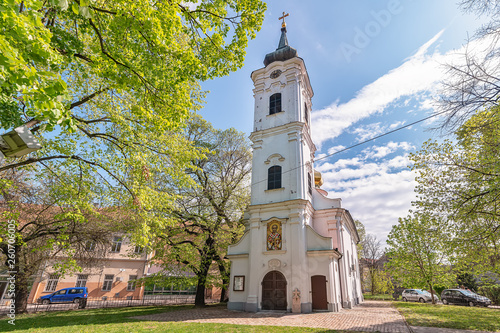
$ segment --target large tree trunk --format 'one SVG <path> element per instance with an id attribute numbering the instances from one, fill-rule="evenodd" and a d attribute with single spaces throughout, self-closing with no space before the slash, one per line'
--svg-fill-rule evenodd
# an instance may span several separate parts
<path id="1" fill-rule="evenodd" d="M 230 272 L 226 269 L 224 264 L 223 259 L 219 258 L 218 263 L 219 268 L 219 272 L 220 272 L 223 284 L 222 284 L 220 300 L 221 303 L 227 301 L 227 290 L 229 286 L 230 280 Z"/>
<path id="2" fill-rule="evenodd" d="M 375 295 L 376 289 L 375 285 L 376 283 L 376 269 L 372 267 L 369 270 L 370 276 L 371 290 L 371 294 L 374 295 Z"/>
<path id="3" fill-rule="evenodd" d="M 210 267 L 212 263 L 212 256 L 206 255 L 201 257 L 201 261 L 197 276 L 198 280 L 195 301 L 195 307 L 205 307 L 205 288 L 208 274 Z"/>
<path id="4" fill-rule="evenodd" d="M 432 284 L 433 283 L 428 282 L 428 283 L 430 290 L 432 300 L 432 304 L 436 304 L 434 298 L 434 290 Z"/>
<path id="5" fill-rule="evenodd" d="M 11 281 L 14 283 L 15 297 L 14 296 L 15 305 L 15 310 L 16 314 L 27 313 L 27 299 L 29 295 L 28 288 L 29 278 L 31 274 L 30 270 L 28 269 L 27 265 L 21 265 L 20 261 L 22 256 L 21 252 L 21 247 L 16 245 L 15 248 L 15 266 L 14 270 L 15 272 L 10 276 L 15 279 Z M 9 283 L 8 292 L 11 290 L 10 287 L 11 283 Z"/>
<path id="6" fill-rule="evenodd" d="M 197 276 L 198 278 L 197 286 L 195 300 L 195 306 L 198 307 L 204 307 L 205 305 L 205 287 L 208 274 L 208 272 L 210 265 L 204 265 Z"/>

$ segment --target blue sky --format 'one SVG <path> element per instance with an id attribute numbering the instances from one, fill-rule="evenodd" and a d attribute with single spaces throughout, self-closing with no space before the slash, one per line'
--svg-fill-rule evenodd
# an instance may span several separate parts
<path id="1" fill-rule="evenodd" d="M 284 10 L 291 15 L 286 18 L 289 43 L 305 62 L 313 89 L 312 132 L 317 149 L 316 159 L 393 129 L 431 115 L 435 111 L 433 107 L 447 63 L 462 61 L 461 53 L 466 42 L 487 19 L 460 11 L 455 1 L 447 0 L 358 0 L 352 1 L 324 0 L 320 1 L 275 0 L 267 2 L 268 8 L 263 26 L 256 39 L 249 43 L 244 67 L 230 76 L 206 82 L 201 86 L 209 92 L 204 109 L 199 112 L 218 129 L 233 127 L 250 135 L 253 119 L 253 102 L 251 72 L 262 67 L 264 56 L 277 48 L 280 35 L 280 22 L 278 18 Z M 413 200 L 414 176 L 408 168 L 408 154 L 418 149 L 426 139 L 439 137 L 438 133 L 429 130 L 433 122 L 427 121 L 322 160 L 314 165 L 322 173 L 326 183 L 321 187 L 329 192 L 329 197 L 342 199 L 342 205 L 364 224 L 367 231 L 384 241 L 392 226 L 397 223 L 398 218 L 406 216 Z M 481 48 L 484 43 L 477 42 L 476 47 Z"/>

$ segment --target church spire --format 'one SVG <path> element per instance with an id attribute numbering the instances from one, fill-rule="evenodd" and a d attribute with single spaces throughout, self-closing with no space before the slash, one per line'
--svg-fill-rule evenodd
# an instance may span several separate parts
<path id="1" fill-rule="evenodd" d="M 274 52 L 267 54 L 264 60 L 264 65 L 266 66 L 273 62 L 278 61 L 284 61 L 292 58 L 297 56 L 297 51 L 293 48 L 289 46 L 286 34 L 287 31 L 286 26 L 285 18 L 290 14 L 283 12 L 283 16 L 279 17 L 280 20 L 282 20 L 281 35 L 278 47 Z"/>
<path id="2" fill-rule="evenodd" d="M 286 26 L 285 17 L 289 16 L 289 13 L 287 13 L 283 12 L 283 16 L 279 17 L 279 19 L 282 19 L 281 35 L 278 47 L 277 49 L 280 49 L 286 47 L 284 46 L 288 46 L 288 42 L 286 34 L 287 30 L 286 31 Z"/>

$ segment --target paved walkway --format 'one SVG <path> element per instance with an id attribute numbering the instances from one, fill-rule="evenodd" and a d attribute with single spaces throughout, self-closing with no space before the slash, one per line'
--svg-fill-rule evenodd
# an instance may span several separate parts
<path id="1" fill-rule="evenodd" d="M 250 313 L 234 311 L 230 311 L 222 307 L 186 310 L 176 311 L 158 314 L 136 317 L 135 318 L 146 320 L 160 321 L 222 323 L 245 325 L 292 326 L 301 327 L 307 327 L 342 330 L 362 331 L 371 332 L 398 332 L 411 333 L 398 311 L 387 302 L 375 301 L 367 301 L 353 309 L 343 310 L 337 313 L 327 312 L 316 312 L 308 314 L 301 314 L 266 312 Z"/>
<path id="2" fill-rule="evenodd" d="M 221 306 L 169 312 L 158 314 L 136 317 L 137 319 L 157 321 L 223 323 L 243 325 L 286 326 L 321 328 L 327 329 L 369 332 L 427 333 L 484 333 L 479 331 L 471 331 L 424 327 L 408 327 L 400 313 L 389 302 L 369 300 L 352 309 L 344 309 L 339 312 L 316 312 L 308 314 L 299 314 L 271 312 L 265 312 L 251 313 L 235 311 L 230 311 Z"/>

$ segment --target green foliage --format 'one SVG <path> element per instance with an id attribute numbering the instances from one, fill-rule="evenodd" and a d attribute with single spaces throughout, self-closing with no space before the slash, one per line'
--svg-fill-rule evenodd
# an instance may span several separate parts
<path id="1" fill-rule="evenodd" d="M 196 301 L 204 303 L 204 286 L 223 284 L 227 284 L 229 273 L 228 264 L 224 258 L 229 244 L 233 243 L 243 234 L 244 228 L 242 223 L 243 213 L 249 201 L 249 189 L 247 185 L 249 181 L 251 161 L 251 155 L 248 141 L 243 134 L 231 129 L 222 131 L 214 129 L 211 125 L 200 118 L 194 118 L 186 130 L 186 137 L 198 147 L 206 152 L 204 157 L 192 161 L 192 168 L 186 171 L 191 178 L 191 183 L 174 184 L 166 179 L 164 185 L 168 191 L 176 193 L 178 197 L 173 207 L 161 207 L 149 213 L 149 219 L 155 223 L 156 237 L 152 238 L 156 262 L 169 270 L 181 264 L 184 269 L 196 274 L 198 286 Z M 213 269 L 216 264 L 220 272 Z"/>
<path id="2" fill-rule="evenodd" d="M 446 261 L 448 257 L 447 246 L 441 241 L 447 233 L 446 225 L 442 223 L 442 221 L 423 214 L 414 214 L 416 215 L 398 219 L 398 224 L 393 227 L 388 237 L 387 243 L 389 246 L 387 255 L 390 259 L 386 266 L 399 285 L 409 288 L 423 288 L 428 290 L 433 294 L 433 285 L 440 283 L 448 283 L 454 279 L 450 272 Z"/>
<path id="3" fill-rule="evenodd" d="M 467 272 L 463 272 L 458 274 L 456 279 L 459 286 L 463 286 L 467 289 L 469 289 L 473 291 L 477 291 L 478 290 L 478 286 L 474 275 L 470 273 Z"/>
<path id="4" fill-rule="evenodd" d="M 478 290 L 478 294 L 488 297 L 495 305 L 500 305 L 500 284 L 495 284 L 497 285 L 480 286 Z"/>
<path id="5" fill-rule="evenodd" d="M 357 245 L 357 250 L 358 258 L 362 258 L 363 256 L 363 244 L 365 240 L 366 234 L 366 230 L 362 222 L 358 220 L 355 220 L 354 222 L 360 239 L 359 243 Z"/>
<path id="6" fill-rule="evenodd" d="M 437 296 L 438 294 L 439 298 L 443 290 L 448 289 L 452 286 L 451 285 L 437 284 L 436 283 L 433 287 L 436 294 Z"/>
<path id="7" fill-rule="evenodd" d="M 156 2 L 123 0 L 108 2 L 97 0 L 87 1 L 57 0 L 51 1 L 5 2 L 5 11 L 0 13 L 0 41 L 7 41 L 6 50 L 12 50 L 13 58 L 23 61 L 34 69 L 19 65 L 19 73 L 37 72 L 36 81 L 41 86 L 53 85 L 50 80 L 39 75 L 52 75 L 58 83 L 47 98 L 60 102 L 55 107 L 31 105 L 29 101 L 34 95 L 39 102 L 46 100 L 20 88 L 23 83 L 14 75 L 3 55 L 0 65 L 0 76 L 1 100 L 10 105 L 8 112 L 0 114 L 0 125 L 5 128 L 29 121 L 36 124 L 32 130 L 43 146 L 38 152 L 0 167 L 0 171 L 37 164 L 39 179 L 53 173 L 62 178 L 70 177 L 90 192 L 95 185 L 94 195 L 102 207 L 120 207 L 141 217 L 136 225 L 138 241 L 145 243 L 162 224 L 150 219 L 149 211 L 174 205 L 178 197 L 176 193 L 158 187 L 158 175 L 176 185 L 191 186 L 192 180 L 184 171 L 193 167 L 192 162 L 203 158 L 203 149 L 187 139 L 183 132 L 186 124 L 200 107 L 205 93 L 200 91 L 199 82 L 227 74 L 242 66 L 247 43 L 260 28 L 266 6 L 260 1 L 238 0 L 206 0 L 195 3 L 180 1 Z M 71 187 L 67 191 L 69 203 L 79 189 Z M 31 42 L 37 53 L 29 52 Z M 38 91 L 48 90 L 31 86 Z"/>
<path id="8" fill-rule="evenodd" d="M 414 164 L 412 169 L 418 173 L 416 190 L 418 197 L 415 206 L 418 214 L 432 215 L 448 228 L 448 233 L 442 239 L 453 255 L 448 258 L 458 272 L 467 271 L 477 275 L 488 272 L 500 273 L 500 213 L 498 209 L 500 202 L 500 164 L 497 159 L 500 154 L 500 108 L 496 107 L 489 110 L 479 111 L 462 125 L 456 133 L 456 141 L 445 140 L 444 142 L 429 141 L 425 143 L 420 151 L 410 156 Z"/>
<path id="9" fill-rule="evenodd" d="M 7 128 L 18 126 L 23 122 L 23 117 L 34 117 L 46 119 L 51 126 L 60 123 L 67 126 L 71 124 L 69 110 L 63 103 L 69 99 L 66 83 L 61 76 L 64 65 L 64 57 L 52 46 L 53 33 L 43 25 L 44 16 L 41 1 L 29 0 L 21 3 L 14 1 L 1 1 L 0 6 L 0 47 L 2 51 L 0 55 L 0 108 L 2 112 L 0 118 L 0 128 Z"/>
<path id="10" fill-rule="evenodd" d="M 3 111 L 0 120 L 0 127 L 9 128 L 34 118 L 44 122 L 48 131 L 59 124 L 66 130 L 76 130 L 75 109 L 103 92 L 118 105 L 124 94 L 133 96 L 134 114 L 140 119 L 155 119 L 164 128 L 176 127 L 196 105 L 196 82 L 224 75 L 242 66 L 248 40 L 254 38 L 262 23 L 265 4 L 255 0 L 203 0 L 195 4 L 181 1 L 155 2 L 123 0 L 108 2 L 97 0 L 87 1 L 65 0 L 43 1 L 30 0 L 26 1 L 3 1 L 0 6 L 0 44 L 2 51 L 0 58 L 0 101 Z"/>
<path id="11" fill-rule="evenodd" d="M 388 294 L 392 293 L 394 289 L 392 283 L 390 274 L 388 272 L 380 270 L 376 270 L 376 271 L 373 277 L 374 281 L 373 285 L 374 289 L 373 291 L 372 289 L 372 294 Z"/>

